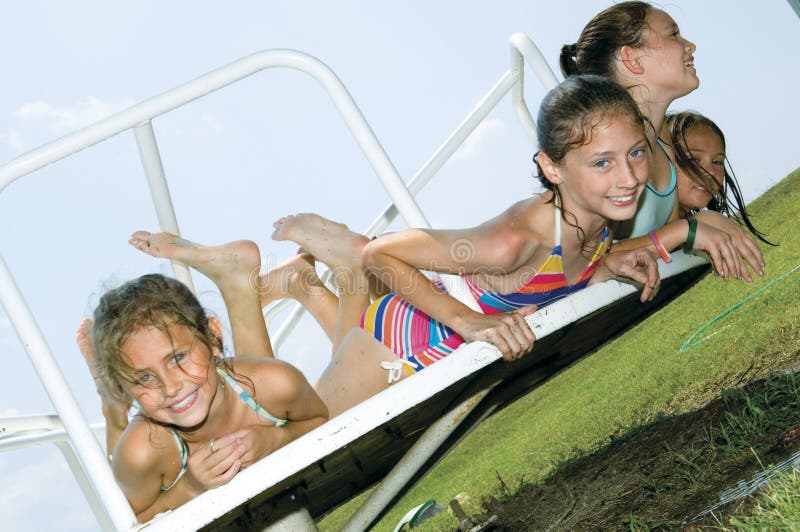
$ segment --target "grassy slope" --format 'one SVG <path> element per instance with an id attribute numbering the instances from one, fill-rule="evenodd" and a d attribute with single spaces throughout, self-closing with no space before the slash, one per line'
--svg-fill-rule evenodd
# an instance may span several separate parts
<path id="1" fill-rule="evenodd" d="M 389 531 L 408 509 L 432 497 L 445 503 L 462 491 L 470 495 L 473 502 L 482 494 L 503 495 L 498 477 L 512 490 L 523 481 L 536 481 L 550 472 L 554 464 L 592 450 L 629 428 L 644 424 L 659 416 L 689 411 L 718 395 L 721 390 L 800 362 L 800 269 L 765 289 L 767 285 L 800 264 L 800 228 L 792 221 L 797 219 L 796 201 L 800 198 L 800 171 L 796 171 L 751 205 L 756 225 L 781 245 L 777 248 L 763 247 L 766 263 L 765 276 L 749 284 L 710 276 L 632 330 L 554 378 L 482 424 L 411 490 L 376 528 Z M 753 296 L 734 311 L 709 326 L 700 337 L 713 336 L 682 353 L 679 349 L 697 329 L 749 296 Z M 357 506 L 352 501 L 320 523 L 322 530 L 338 530 Z M 427 529 L 454 525 L 453 518 L 436 518 Z"/>

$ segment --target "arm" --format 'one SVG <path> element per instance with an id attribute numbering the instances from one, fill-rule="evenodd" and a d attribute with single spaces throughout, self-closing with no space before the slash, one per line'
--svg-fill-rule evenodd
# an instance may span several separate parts
<path id="1" fill-rule="evenodd" d="M 254 359 L 247 357 L 236 357 L 237 369 L 241 369 L 253 382 L 255 389 L 254 397 L 257 403 L 264 406 L 271 414 L 287 419 L 288 423 L 281 427 L 270 425 L 256 425 L 244 428 L 232 434 L 243 442 L 247 450 L 242 458 L 245 467 L 321 425 L 328 420 L 329 415 L 327 407 L 300 371 L 289 364 L 276 360 Z"/>
<path id="2" fill-rule="evenodd" d="M 173 483 L 180 470 L 180 458 L 171 433 L 165 428 L 151 423 L 141 418 L 136 418 L 124 432 L 115 450 L 112 465 L 115 478 L 123 491 L 139 521 L 145 522 L 162 512 L 176 508 L 207 490 L 228 483 L 240 469 L 244 446 L 241 441 L 232 438 L 217 444 L 213 454 L 206 443 L 200 445 L 190 453 L 187 471 L 168 491 L 161 491 L 162 485 Z"/>
<path id="3" fill-rule="evenodd" d="M 729 234 L 703 222 L 698 220 L 694 249 L 705 251 L 708 255 L 716 272 L 727 280 L 729 276 L 750 280 L 749 274 L 743 263 L 739 248 Z M 679 219 L 653 231 L 667 250 L 674 250 L 684 244 L 688 235 L 689 225 L 687 219 Z M 621 241 L 614 244 L 613 248 L 614 252 L 641 248 L 645 248 L 654 253 L 659 253 L 648 236 L 642 236 Z"/>
<path id="4" fill-rule="evenodd" d="M 414 306 L 453 329 L 467 341 L 483 340 L 491 342 L 503 352 L 505 358 L 514 358 L 530 349 L 535 339 L 523 317 L 536 309 L 531 307 L 508 313 L 488 316 L 475 312 L 433 285 L 418 269 L 424 269 L 453 274 L 475 273 L 492 268 L 509 275 L 531 261 L 538 246 L 536 235 L 526 228 L 521 206 L 515 206 L 502 215 L 478 227 L 465 230 L 445 231 L 414 229 L 399 232 L 376 239 L 365 246 L 362 257 L 365 267 L 375 273 L 395 291 Z"/>

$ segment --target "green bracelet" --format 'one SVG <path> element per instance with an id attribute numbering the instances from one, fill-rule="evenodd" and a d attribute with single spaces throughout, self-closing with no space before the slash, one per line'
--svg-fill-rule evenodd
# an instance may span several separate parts
<path id="1" fill-rule="evenodd" d="M 688 233 L 685 244 L 683 248 L 685 252 L 692 251 L 696 235 L 697 227 L 697 220 L 694 218 L 690 218 L 686 221 L 688 221 L 689 228 Z"/>

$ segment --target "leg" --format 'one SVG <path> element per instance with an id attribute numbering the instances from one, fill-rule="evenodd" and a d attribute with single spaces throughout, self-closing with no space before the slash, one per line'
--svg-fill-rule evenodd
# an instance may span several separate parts
<path id="1" fill-rule="evenodd" d="M 102 412 L 106 422 L 106 445 L 107 455 L 113 453 L 117 442 L 128 425 L 128 419 L 127 414 L 131 406 L 130 402 L 121 402 L 110 395 L 98 369 L 97 354 L 92 339 L 94 322 L 90 319 L 84 319 L 79 326 L 76 335 L 76 342 L 94 380 L 97 392 L 101 399 Z"/>
<path id="2" fill-rule="evenodd" d="M 129 242 L 138 249 L 155 257 L 176 260 L 184 263 L 202 273 L 212 280 L 220 290 L 230 317 L 235 353 L 242 355 L 275 357 L 273 352 L 261 311 L 260 297 L 257 286 L 257 276 L 261 261 L 258 247 L 252 241 L 237 241 L 214 247 L 201 246 L 169 233 L 158 233 L 154 234 L 144 231 L 139 231 L 133 234 Z"/>
<path id="3" fill-rule="evenodd" d="M 259 276 L 258 285 L 262 308 L 274 301 L 279 299 L 290 298 L 296 300 L 306 308 L 320 325 L 332 342 L 334 338 L 339 300 L 324 284 L 317 275 L 314 263 L 314 256 L 302 251 L 288 261 Z"/>
<path id="4" fill-rule="evenodd" d="M 339 348 L 334 352 L 331 362 L 324 372 L 315 386 L 317 392 L 328 407 L 331 418 L 356 405 L 390 386 L 387 370 L 381 367 L 381 362 L 393 362 L 398 359 L 389 349 L 363 330 L 356 328 L 350 330 L 343 339 Z M 401 380 L 407 375 L 404 371 L 401 375 Z"/>
<path id="5" fill-rule="evenodd" d="M 361 316 L 369 304 L 369 284 L 361 262 L 361 251 L 368 241 L 366 237 L 350 231 L 345 225 L 336 223 L 314 214 L 300 214 L 282 218 L 274 223 L 275 230 L 272 236 L 274 240 L 289 240 L 298 244 L 331 269 L 339 291 L 339 309 L 333 336 L 333 351 L 337 351 L 344 337 L 350 329 L 359 326 Z"/>

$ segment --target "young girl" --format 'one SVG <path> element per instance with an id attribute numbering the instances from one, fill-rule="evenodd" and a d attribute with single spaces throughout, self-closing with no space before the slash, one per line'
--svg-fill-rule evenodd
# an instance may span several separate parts
<path id="1" fill-rule="evenodd" d="M 615 237 L 632 239 L 615 244 L 615 249 L 629 249 L 639 246 L 648 246 L 660 254 L 664 260 L 669 260 L 668 251 L 685 244 L 691 228 L 687 221 L 679 219 L 676 189 L 676 171 L 671 159 L 671 147 L 659 139 L 667 109 L 674 100 L 696 89 L 699 83 L 694 64 L 695 45 L 682 36 L 676 23 L 669 15 L 645 2 L 634 1 L 617 4 L 601 12 L 587 24 L 576 43 L 562 47 L 560 62 L 564 76 L 579 74 L 597 74 L 613 79 L 628 89 L 648 122 L 647 137 L 652 146 L 647 187 L 643 194 L 635 219 L 619 227 Z M 716 213 L 705 212 L 695 218 L 694 247 L 708 252 L 717 274 L 752 280 L 745 262 L 756 272 L 762 273 L 763 257 L 754 240 L 735 223 Z"/>
<path id="2" fill-rule="evenodd" d="M 648 251 L 641 249 L 607 255 L 611 235 L 610 222 L 632 218 L 647 175 L 647 144 L 642 116 L 628 93 L 615 83 L 597 76 L 574 76 L 550 91 L 540 107 L 538 129 L 541 149 L 536 158 L 540 179 L 547 190 L 541 195 L 518 202 L 501 215 L 477 227 L 464 230 L 407 230 L 370 241 L 341 225 L 309 213 L 277 220 L 273 239 L 298 242 L 306 252 L 253 282 L 263 302 L 289 296 L 307 305 L 334 342 L 333 357 L 315 388 L 334 416 L 401 379 L 447 355 L 465 341 L 486 340 L 496 345 L 509 360 L 531 350 L 535 337 L 523 317 L 539 308 L 591 284 L 619 275 L 643 284 L 642 302 L 654 296 L 659 284 L 656 264 Z M 221 248 L 202 248 L 170 234 L 135 233 L 130 243 L 153 256 L 185 260 L 189 250 L 211 264 Z M 438 284 L 429 282 L 419 269 L 462 274 L 483 313 L 476 312 L 446 294 Z M 243 310 L 239 299 L 225 298 L 235 335 L 246 327 L 235 320 L 262 319 L 258 309 Z M 314 258 L 327 264 L 333 271 L 339 293 L 338 299 L 319 282 L 313 267 Z M 370 303 L 370 282 L 383 283 L 396 292 Z"/>
<path id="3" fill-rule="evenodd" d="M 219 248 L 174 247 L 171 256 L 192 265 L 215 281 L 227 302 L 236 301 L 231 307 L 236 352 L 253 356 L 222 357 L 221 323 L 215 318 L 208 318 L 194 295 L 178 281 L 155 274 L 142 276 L 104 294 L 94 314 L 93 343 L 90 339 L 91 321 L 85 320 L 78 332 L 78 343 L 95 378 L 106 418 L 108 450 L 113 450 L 112 467 L 116 478 L 141 523 L 157 514 L 176 507 L 211 488 L 227 483 L 238 471 L 326 421 L 329 415 L 323 402 L 298 370 L 273 358 L 263 319 L 252 320 L 249 308 L 259 314 L 258 296 L 251 288 L 249 275 L 261 265 L 258 251 L 252 243 L 236 242 Z M 140 409 L 128 424 L 127 412 L 133 400 Z"/>
<path id="4" fill-rule="evenodd" d="M 772 245 L 752 223 L 737 181 L 726 165 L 726 144 L 723 132 L 712 120 L 701 114 L 690 111 L 667 114 L 665 127 L 670 143 L 674 149 L 677 166 L 677 183 L 679 210 L 682 218 L 688 218 L 707 208 L 712 211 L 719 212 L 744 224 L 754 236 L 766 243 Z"/>

